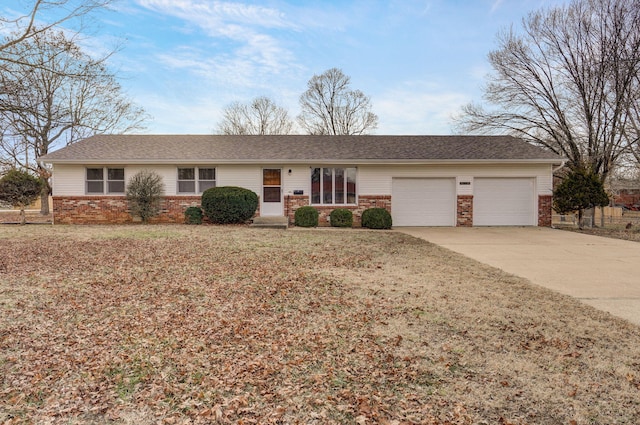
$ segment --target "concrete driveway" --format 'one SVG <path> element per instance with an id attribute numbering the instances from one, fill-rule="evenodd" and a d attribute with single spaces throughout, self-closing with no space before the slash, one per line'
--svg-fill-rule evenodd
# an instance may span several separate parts
<path id="1" fill-rule="evenodd" d="M 529 227 L 517 228 L 513 227 L 463 228 L 401 228 L 395 230 L 426 240 L 505 271 L 528 279 L 534 283 L 581 300 L 588 304 L 634 323 L 640 326 L 640 243 L 587 235 L 547 228 Z"/>

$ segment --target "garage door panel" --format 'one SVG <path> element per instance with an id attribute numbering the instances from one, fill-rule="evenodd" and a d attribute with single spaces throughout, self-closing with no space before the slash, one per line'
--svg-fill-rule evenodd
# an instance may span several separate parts
<path id="1" fill-rule="evenodd" d="M 530 178 L 475 178 L 474 183 L 473 214 L 473 224 L 479 226 L 488 225 L 492 226 L 509 225 L 534 225 L 535 195 L 535 188 L 534 179 Z"/>
<path id="2" fill-rule="evenodd" d="M 455 207 L 456 203 L 455 186 L 455 179 L 445 178 L 398 178 L 392 180 L 392 210 L 393 222 L 395 226 L 455 226 Z"/>

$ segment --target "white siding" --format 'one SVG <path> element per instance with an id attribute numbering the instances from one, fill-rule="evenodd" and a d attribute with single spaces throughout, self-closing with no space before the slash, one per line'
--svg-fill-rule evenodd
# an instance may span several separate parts
<path id="1" fill-rule="evenodd" d="M 310 176 L 311 174 L 310 167 L 305 165 L 297 165 L 293 166 L 287 166 L 283 167 L 283 193 L 286 195 L 293 195 L 295 190 L 303 190 L 305 195 L 310 195 Z M 289 169 L 292 172 L 289 174 Z"/>
<path id="2" fill-rule="evenodd" d="M 168 196 L 174 196 L 177 192 L 177 166 L 167 165 L 158 165 L 154 166 L 140 165 L 130 165 L 125 167 L 125 180 L 128 182 L 131 177 L 143 170 L 152 171 L 162 177 L 164 185 L 164 194 Z"/>
<path id="3" fill-rule="evenodd" d="M 489 164 L 485 165 L 392 165 L 388 166 L 368 165 L 358 165 L 358 193 L 365 195 L 391 195 L 392 187 L 392 178 L 447 177 L 457 179 L 457 195 L 473 195 L 473 177 L 524 177 L 541 179 L 542 183 L 537 184 L 538 194 L 546 195 L 551 193 L 551 168 L 549 164 L 534 165 L 536 164 L 496 165 Z M 468 185 L 460 185 L 460 182 L 468 182 L 472 183 Z"/>
<path id="4" fill-rule="evenodd" d="M 524 164 L 518 165 L 487 165 L 359 165 L 357 177 L 358 194 L 367 195 L 392 195 L 392 178 L 417 178 L 421 177 L 456 178 L 456 194 L 461 195 L 472 195 L 474 188 L 474 177 L 527 177 L 536 179 L 537 195 L 550 195 L 552 191 L 552 166 L 547 164 L 537 165 Z M 260 194 L 262 182 L 261 173 L 262 165 L 230 165 L 198 164 L 202 166 L 212 166 L 216 168 L 217 186 L 235 185 L 247 188 Z M 53 196 L 81 196 L 85 194 L 85 166 L 56 164 L 53 171 Z M 303 190 L 306 195 L 310 194 L 310 169 L 308 165 L 283 166 L 283 186 L 284 194 L 292 194 L 294 190 Z M 126 165 L 124 178 L 128 179 L 142 169 L 152 169 L 164 178 L 166 194 L 170 196 L 176 194 L 178 165 L 151 166 L 147 165 Z M 460 182 L 470 182 L 470 185 L 461 185 Z M 108 166 L 119 166 L 116 164 L 104 164 Z M 291 169 L 291 174 L 287 173 Z"/>
<path id="5" fill-rule="evenodd" d="M 53 196 L 80 196 L 85 195 L 85 167 L 81 165 L 65 165 L 59 164 L 54 166 L 53 171 Z"/>
<path id="6" fill-rule="evenodd" d="M 217 167 L 216 174 L 217 172 L 217 186 L 236 186 L 245 188 L 253 191 L 257 194 L 260 194 L 262 189 L 262 166 L 258 165 L 223 165 Z"/>
<path id="7" fill-rule="evenodd" d="M 553 167 L 549 165 L 549 168 L 546 174 L 538 175 L 536 184 L 539 195 L 553 195 Z"/>

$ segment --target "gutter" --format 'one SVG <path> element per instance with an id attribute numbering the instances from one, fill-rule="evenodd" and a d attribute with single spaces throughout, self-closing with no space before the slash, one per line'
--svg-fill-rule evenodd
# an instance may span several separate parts
<path id="1" fill-rule="evenodd" d="M 440 165 L 493 164 L 497 163 L 506 164 L 558 164 L 558 159 L 458 159 L 431 160 L 427 159 L 333 159 L 328 158 L 316 159 L 293 159 L 289 158 L 279 159 L 249 159 L 243 160 L 199 159 L 176 159 L 129 159 L 125 160 L 119 159 L 97 159 L 49 160 L 43 159 L 40 163 L 57 164 L 68 164 L 83 165 L 100 164 L 143 165 L 162 165 L 191 164 L 195 165 L 202 164 L 230 165 L 279 164 L 298 164 L 303 165 L 334 164 L 357 165 L 363 164 L 370 165 Z M 558 169 L 564 166 L 565 160 L 563 159 Z"/>

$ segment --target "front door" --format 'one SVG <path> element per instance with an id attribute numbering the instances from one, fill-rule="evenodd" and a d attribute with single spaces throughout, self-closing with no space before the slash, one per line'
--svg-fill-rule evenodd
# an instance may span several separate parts
<path id="1" fill-rule="evenodd" d="M 260 216 L 283 216 L 282 184 L 281 180 L 282 174 L 282 169 L 265 169 L 263 171 L 263 179 L 262 202 Z"/>

